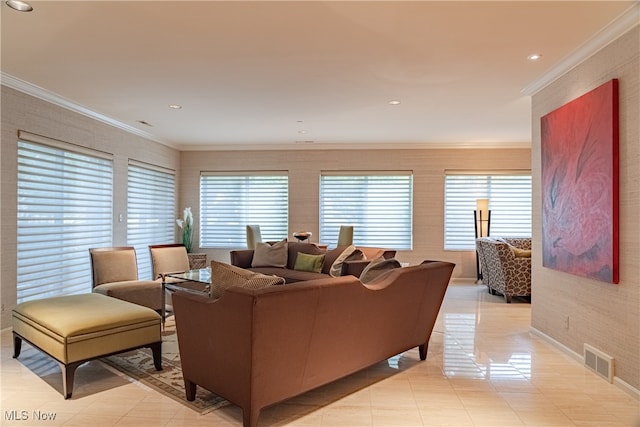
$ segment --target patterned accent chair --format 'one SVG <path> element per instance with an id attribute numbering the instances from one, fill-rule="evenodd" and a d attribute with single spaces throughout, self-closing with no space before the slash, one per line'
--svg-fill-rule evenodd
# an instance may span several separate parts
<path id="1" fill-rule="evenodd" d="M 476 244 L 482 272 L 482 282 L 487 285 L 489 293 L 503 295 L 507 303 L 511 302 L 513 296 L 531 297 L 531 238 L 500 238 L 488 237 L 477 239 Z"/>

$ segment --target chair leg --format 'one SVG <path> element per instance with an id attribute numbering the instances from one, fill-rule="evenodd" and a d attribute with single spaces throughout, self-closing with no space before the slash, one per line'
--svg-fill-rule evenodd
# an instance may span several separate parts
<path id="1" fill-rule="evenodd" d="M 21 350 L 22 338 L 19 336 L 14 332 L 13 334 L 14 342 L 14 351 L 13 358 L 17 358 L 20 354 Z"/>

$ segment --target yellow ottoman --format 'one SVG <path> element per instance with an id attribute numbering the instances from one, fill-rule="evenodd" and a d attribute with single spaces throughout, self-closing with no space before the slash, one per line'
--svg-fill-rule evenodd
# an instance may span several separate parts
<path id="1" fill-rule="evenodd" d="M 152 309 L 114 298 L 94 293 L 41 299 L 18 304 L 13 311 L 12 321 L 14 341 L 14 359 L 20 355 L 22 339 L 26 341 L 50 356 L 60 363 L 63 379 L 63 393 L 66 399 L 70 398 L 73 390 L 74 373 L 78 366 L 89 360 L 143 347 L 151 347 L 155 368 L 161 371 L 161 316 Z"/>

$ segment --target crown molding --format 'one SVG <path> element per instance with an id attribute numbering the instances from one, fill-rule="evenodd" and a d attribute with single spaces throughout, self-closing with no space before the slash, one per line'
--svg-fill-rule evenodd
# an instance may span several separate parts
<path id="1" fill-rule="evenodd" d="M 1 84 L 8 87 L 74 112 L 106 124 L 149 140 L 168 146 L 172 146 L 171 144 L 158 138 L 154 135 L 131 126 L 96 112 L 88 108 L 69 100 L 57 94 L 38 86 L 15 77 L 4 72 L 1 72 Z"/>
<path id="2" fill-rule="evenodd" d="M 413 143 L 409 142 L 389 143 L 337 143 L 327 142 L 305 143 L 273 143 L 253 144 L 249 143 L 241 144 L 216 144 L 196 145 L 190 144 L 177 146 L 180 151 L 286 151 L 303 150 L 307 151 L 324 150 L 336 151 L 339 150 L 400 150 L 451 149 L 531 149 L 531 141 L 525 141 L 505 142 L 496 141 L 494 142 L 420 142 Z"/>
<path id="3" fill-rule="evenodd" d="M 521 92 L 527 96 L 531 96 L 538 92 L 581 63 L 636 26 L 640 24 L 640 2 L 637 1 L 617 18 L 589 39 L 583 44 L 540 77 L 522 89 Z"/>

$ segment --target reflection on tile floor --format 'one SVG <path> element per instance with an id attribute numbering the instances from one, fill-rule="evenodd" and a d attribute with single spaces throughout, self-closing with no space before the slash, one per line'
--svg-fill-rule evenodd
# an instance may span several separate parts
<path id="1" fill-rule="evenodd" d="M 521 299 L 507 305 L 502 297 L 490 295 L 481 284 L 453 284 L 449 288 L 430 343 L 427 361 L 420 361 L 417 350 L 412 350 L 348 377 L 266 409 L 261 415 L 259 426 L 373 426 L 640 426 L 640 403 L 615 386 L 594 375 L 573 359 L 529 333 L 530 305 Z M 11 332 L 2 331 L 1 365 L 1 426 L 242 426 L 241 411 L 234 405 L 201 415 L 95 360 L 77 369 L 73 399 L 63 400 L 60 370 L 55 362 L 25 344 L 19 360 L 13 360 Z"/>

